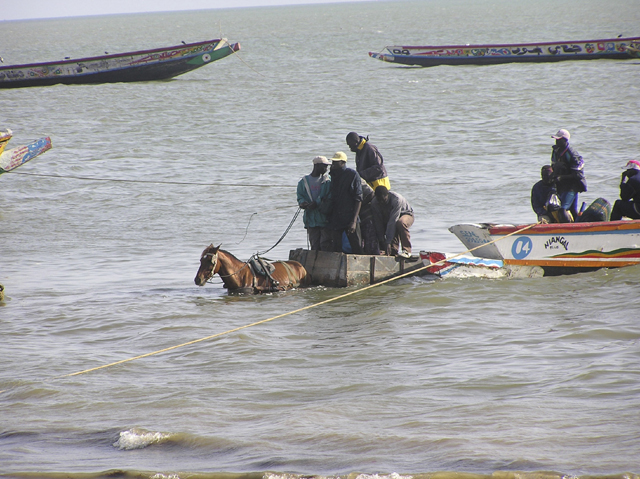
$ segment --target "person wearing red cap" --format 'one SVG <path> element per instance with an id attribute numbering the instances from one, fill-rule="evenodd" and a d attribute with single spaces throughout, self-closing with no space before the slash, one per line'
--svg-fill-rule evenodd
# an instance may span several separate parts
<path id="1" fill-rule="evenodd" d="M 620 200 L 615 201 L 611 214 L 610 220 L 613 221 L 619 220 L 623 217 L 627 217 L 633 219 L 640 219 L 640 161 L 634 160 L 630 160 L 626 165 L 625 170 L 622 174 L 620 186 Z"/>
<path id="2" fill-rule="evenodd" d="M 552 146 L 551 165 L 553 169 L 556 186 L 561 205 L 558 211 L 560 222 L 564 223 L 573 222 L 577 217 L 578 193 L 587 191 L 587 185 L 584 170 L 584 162 L 582 157 L 569 145 L 570 133 L 565 129 L 560 129 L 557 134 L 551 136 L 556 140 L 556 144 Z"/>

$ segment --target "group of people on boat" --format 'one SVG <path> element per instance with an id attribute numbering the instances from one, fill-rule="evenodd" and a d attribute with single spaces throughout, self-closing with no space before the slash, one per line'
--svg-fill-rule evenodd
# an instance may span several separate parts
<path id="1" fill-rule="evenodd" d="M 347 167 L 348 159 L 346 152 L 338 151 L 330 159 L 325 156 L 317 156 L 312 160 L 313 168 L 311 173 L 301 178 L 297 186 L 297 203 L 304 211 L 303 217 L 311 250 L 374 255 L 382 254 L 407 257 L 411 256 L 411 242 L 409 230 L 414 221 L 414 211 L 405 198 L 392 190 L 383 158 L 376 146 L 370 143 L 368 138 L 351 131 L 346 137 L 346 143 L 355 156 L 355 170 Z"/>
<path id="2" fill-rule="evenodd" d="M 561 129 L 551 138 L 555 139 L 555 143 L 552 147 L 551 164 L 543 166 L 541 170 L 541 180 L 535 183 L 531 191 L 531 205 L 540 223 L 568 223 L 578 221 L 593 221 L 592 216 L 588 215 L 583 215 L 584 207 L 578 210 L 578 194 L 587 191 L 587 184 L 584 172 L 584 160 L 570 144 L 570 133 L 565 129 Z M 627 217 L 633 219 L 640 219 L 640 161 L 630 160 L 626 165 L 621 179 L 620 190 L 620 199 L 616 201 L 609 215 L 600 219 L 614 221 Z"/>

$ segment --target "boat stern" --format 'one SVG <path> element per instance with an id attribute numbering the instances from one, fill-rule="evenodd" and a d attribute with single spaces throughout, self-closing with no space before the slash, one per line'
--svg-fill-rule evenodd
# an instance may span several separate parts
<path id="1" fill-rule="evenodd" d="M 454 234 L 475 257 L 497 260 L 503 260 L 504 258 L 492 240 L 489 229 L 493 225 L 485 224 L 460 224 L 449 227 L 449 231 Z"/>

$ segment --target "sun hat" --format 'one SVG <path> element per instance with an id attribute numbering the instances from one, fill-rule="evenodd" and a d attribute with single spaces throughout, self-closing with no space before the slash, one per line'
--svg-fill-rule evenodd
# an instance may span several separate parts
<path id="1" fill-rule="evenodd" d="M 552 135 L 552 138 L 557 139 L 562 138 L 566 138 L 564 139 L 569 140 L 570 138 L 570 133 L 565 129 L 561 129 L 555 134 L 557 135 Z"/>
<path id="2" fill-rule="evenodd" d="M 625 169 L 631 169 L 640 170 L 640 161 L 636 160 L 632 160 L 628 161 L 625 167 Z"/>
<path id="3" fill-rule="evenodd" d="M 337 151 L 331 159 L 331 161 L 342 161 L 347 162 L 347 156 L 344 152 L 340 151 Z"/>
<path id="4" fill-rule="evenodd" d="M 331 164 L 331 160 L 330 162 L 325 156 L 316 156 L 312 161 L 313 164 L 323 164 L 327 165 Z"/>

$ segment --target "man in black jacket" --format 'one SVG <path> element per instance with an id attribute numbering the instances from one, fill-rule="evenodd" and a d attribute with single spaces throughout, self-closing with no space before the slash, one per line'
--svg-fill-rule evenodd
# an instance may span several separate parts
<path id="1" fill-rule="evenodd" d="M 550 202 L 551 197 L 557 193 L 553 178 L 553 168 L 549 165 L 544 165 L 541 170 L 541 180 L 534 184 L 531 191 L 531 205 L 538 217 L 538 221 L 542 223 L 553 223 L 557 222 L 554 217 L 553 213 L 558 210 L 560 205 Z"/>
<path id="2" fill-rule="evenodd" d="M 374 190 L 381 185 L 390 190 L 390 184 L 383 158 L 376 146 L 370 143 L 367 138 L 362 137 L 355 132 L 350 132 L 346 138 L 346 142 L 352 152 L 356 154 L 355 163 L 356 161 L 356 169 L 358 173 L 369 185 Z"/>
<path id="3" fill-rule="evenodd" d="M 622 174 L 620 189 L 620 200 L 616 201 L 613 207 L 610 220 L 613 221 L 622 219 L 623 216 L 633 219 L 640 219 L 640 161 L 635 160 L 631 160 L 626 164 L 626 169 Z"/>
<path id="4" fill-rule="evenodd" d="M 584 170 L 584 162 L 582 157 L 569 145 L 570 133 L 564 129 L 560 129 L 557 134 L 552 136 L 556 141 L 556 145 L 552 146 L 551 165 L 553 169 L 557 190 L 561 203 L 561 207 L 559 211 L 559 218 L 561 223 L 573 222 L 577 217 L 578 193 L 587 191 L 587 185 Z"/>
<path id="5" fill-rule="evenodd" d="M 358 222 L 358 217 L 361 207 L 363 196 L 360 175 L 354 170 L 346 167 L 347 157 L 344 152 L 335 152 L 330 170 L 331 182 L 331 209 L 328 227 L 332 233 L 334 252 L 342 252 L 342 236 L 344 231 L 349 241 L 353 254 L 362 254 L 360 226 Z"/>

